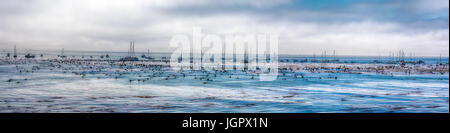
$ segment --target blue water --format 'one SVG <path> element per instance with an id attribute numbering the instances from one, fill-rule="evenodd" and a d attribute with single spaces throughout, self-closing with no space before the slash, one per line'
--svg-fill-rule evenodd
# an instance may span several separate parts
<path id="1" fill-rule="evenodd" d="M 306 71 L 288 72 L 284 75 L 280 74 L 276 81 L 259 81 L 256 75 L 240 71 L 229 71 L 225 73 L 210 71 L 190 71 L 176 72 L 168 68 L 152 68 L 136 66 L 123 66 L 99 63 L 88 66 L 56 63 L 47 61 L 22 61 L 16 65 L 0 62 L 0 112 L 131 112 L 135 113 L 176 112 L 276 112 L 303 113 L 408 113 L 449 113 L 449 73 L 437 74 L 386 75 L 371 73 L 354 74 L 348 73 L 313 73 Z M 377 57 L 339 57 L 340 61 L 349 60 L 364 64 Z M 297 57 L 283 56 L 279 59 L 298 59 L 309 58 L 303 56 Z M 127 53 L 111 53 L 112 58 L 118 58 Z M 428 64 L 439 59 L 435 58 L 423 58 Z M 83 53 L 87 56 L 101 55 L 104 53 Z M 163 57 L 168 54 L 154 54 L 156 58 Z M 304 78 L 294 77 L 294 73 L 298 75 L 304 75 Z M 33 70 L 33 66 L 39 66 L 38 70 Z M 55 56 L 49 53 L 43 57 Z M 70 51 L 64 54 L 70 55 Z"/>

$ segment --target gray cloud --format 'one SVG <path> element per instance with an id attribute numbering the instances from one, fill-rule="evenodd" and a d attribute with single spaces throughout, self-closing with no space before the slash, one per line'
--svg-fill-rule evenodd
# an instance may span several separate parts
<path id="1" fill-rule="evenodd" d="M 323 8 L 310 8 L 299 5 L 298 1 L 240 0 L 223 1 L 193 0 L 184 1 L 170 0 L 157 0 L 153 1 L 137 0 L 133 1 L 115 0 L 66 0 L 62 1 L 42 0 L 27 0 L 23 1 L 5 0 L 0 6 L 0 45 L 0 49 L 11 49 L 15 43 L 21 48 L 34 49 L 57 49 L 64 48 L 73 50 L 126 51 L 128 40 L 136 40 L 136 48 L 145 51 L 148 47 L 154 51 L 169 52 L 174 49 L 167 46 L 172 35 L 181 34 L 190 35 L 194 26 L 202 27 L 205 33 L 224 35 L 228 34 L 263 33 L 271 32 L 280 34 L 280 54 L 308 54 L 319 53 L 324 50 L 336 50 L 339 54 L 356 55 L 371 55 L 386 54 L 390 50 L 404 49 L 425 56 L 435 56 L 441 54 L 449 54 L 448 0 L 431 0 L 393 1 L 376 3 L 364 2 L 356 2 L 343 5 L 337 4 Z"/>

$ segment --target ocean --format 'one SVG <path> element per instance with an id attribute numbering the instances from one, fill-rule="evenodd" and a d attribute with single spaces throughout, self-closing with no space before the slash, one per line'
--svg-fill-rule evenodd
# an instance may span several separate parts
<path id="1" fill-rule="evenodd" d="M 28 60 L 24 59 L 11 63 L 11 59 L 6 58 L 6 52 L 1 52 L 0 69 L 0 112 L 103 112 L 126 113 L 171 113 L 184 112 L 205 113 L 209 112 L 216 113 L 240 112 L 249 113 L 261 112 L 282 113 L 449 113 L 449 85 L 448 58 L 426 57 L 403 58 L 412 61 L 422 60 L 426 63 L 418 67 L 428 66 L 432 67 L 442 63 L 446 69 L 444 73 L 383 74 L 367 72 L 357 73 L 329 72 L 324 71 L 316 72 L 301 70 L 290 72 L 280 72 L 276 81 L 259 81 L 257 76 L 238 70 L 231 70 L 226 72 L 206 71 L 187 71 L 179 72 L 163 67 L 145 67 L 134 65 L 114 65 L 103 62 L 98 64 L 86 65 L 70 64 L 66 62 L 48 61 L 57 58 L 61 51 L 33 51 L 37 58 Z M 373 60 L 381 60 L 381 64 L 398 58 L 392 57 L 370 57 L 348 56 L 325 57 L 280 55 L 279 59 L 282 63 L 301 64 L 320 64 L 322 60 L 334 60 L 323 64 L 378 64 Z M 101 55 L 109 54 L 111 60 L 118 59 L 127 55 L 127 52 L 82 52 L 66 51 L 64 55 L 76 59 L 99 59 Z M 163 57 L 169 57 L 170 53 L 151 53 L 150 56 L 159 59 Z M 19 52 L 19 58 L 23 58 L 25 52 Z M 144 53 L 137 53 L 138 58 Z M 302 79 L 296 76 L 302 74 Z M 311 60 L 320 60 L 317 63 Z M 300 62 L 305 59 L 309 61 Z"/>

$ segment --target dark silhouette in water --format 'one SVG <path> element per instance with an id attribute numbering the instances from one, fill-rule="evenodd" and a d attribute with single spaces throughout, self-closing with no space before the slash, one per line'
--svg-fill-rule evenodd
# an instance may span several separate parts
<path id="1" fill-rule="evenodd" d="M 154 58 L 150 56 L 150 53 L 148 49 L 147 55 L 144 54 L 143 53 L 141 57 L 148 60 L 154 60 Z"/>
<path id="2" fill-rule="evenodd" d="M 61 58 L 65 58 L 68 57 L 64 55 L 64 49 L 62 49 L 61 55 L 58 56 Z"/>
<path id="3" fill-rule="evenodd" d="M 35 55 L 32 55 L 29 53 L 25 55 L 25 58 L 28 58 L 26 59 L 31 58 L 35 58 Z"/>
<path id="4" fill-rule="evenodd" d="M 130 48 L 128 52 L 128 56 L 120 59 L 120 61 L 139 61 L 139 60 L 138 58 L 133 55 L 135 55 L 134 46 L 134 41 L 131 41 L 130 44 Z"/>
<path id="5" fill-rule="evenodd" d="M 16 45 L 14 47 L 14 53 L 13 58 L 17 58 L 17 54 Z"/>

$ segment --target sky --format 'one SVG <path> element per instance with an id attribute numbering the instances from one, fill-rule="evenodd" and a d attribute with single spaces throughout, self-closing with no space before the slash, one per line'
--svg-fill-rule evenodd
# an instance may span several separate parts
<path id="1" fill-rule="evenodd" d="M 331 54 L 334 49 L 337 55 L 353 55 L 386 56 L 391 52 L 402 50 L 417 56 L 449 56 L 449 0 L 295 0 L 151 0 L 19 0 L 2 0 L 0 6 L 0 49 L 12 49 L 16 44 L 18 49 L 42 50 L 47 49 L 57 49 L 93 51 L 128 51 L 129 40 L 135 40 L 136 51 L 171 52 L 175 49 L 168 46 L 173 36 L 180 34 L 191 35 L 193 27 L 201 27 L 204 34 L 227 35 L 263 34 L 274 33 L 279 35 L 279 54 L 321 54 L 324 50 Z"/>

